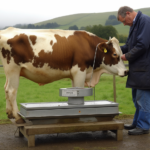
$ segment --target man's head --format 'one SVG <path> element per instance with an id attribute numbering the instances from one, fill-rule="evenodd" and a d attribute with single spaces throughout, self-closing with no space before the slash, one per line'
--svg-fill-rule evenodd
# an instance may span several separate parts
<path id="1" fill-rule="evenodd" d="M 125 25 L 132 26 L 133 22 L 134 19 L 137 14 L 137 12 L 136 12 L 131 8 L 127 6 L 122 6 L 124 7 L 120 7 L 118 11 L 118 17 L 117 17 L 119 21 L 120 21 Z"/>

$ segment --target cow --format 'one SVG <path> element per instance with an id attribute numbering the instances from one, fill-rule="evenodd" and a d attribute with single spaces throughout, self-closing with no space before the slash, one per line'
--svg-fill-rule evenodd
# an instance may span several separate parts
<path id="1" fill-rule="evenodd" d="M 70 78 L 72 81 L 72 87 L 82 87 L 86 86 L 93 87 L 98 84 L 101 74 L 105 73 L 123 76 L 127 75 L 127 70 L 121 58 L 122 53 L 119 45 L 119 41 L 114 37 L 107 40 L 101 38 L 89 32 L 83 31 L 68 30 L 52 29 L 21 29 L 10 27 L 0 31 L 0 59 L 1 59 L 6 77 L 6 82 L 4 87 L 5 91 L 6 101 L 6 112 L 9 118 L 15 118 L 16 123 L 22 123 L 25 121 L 18 114 L 19 111 L 17 106 L 16 99 L 17 91 L 19 84 L 19 77 L 22 76 L 40 85 L 51 83 L 51 82 L 65 78 Z"/>

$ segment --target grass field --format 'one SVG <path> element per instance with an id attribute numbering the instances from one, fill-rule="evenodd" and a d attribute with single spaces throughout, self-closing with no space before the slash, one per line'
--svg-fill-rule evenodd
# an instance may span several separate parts
<path id="1" fill-rule="evenodd" d="M 20 104 L 20 103 L 45 102 L 56 102 L 67 101 L 67 97 L 60 97 L 59 94 L 59 88 L 64 88 L 71 87 L 71 83 L 70 79 L 65 79 L 54 82 L 43 86 L 39 86 L 35 83 L 31 81 L 21 77 L 20 79 L 20 83 L 17 96 L 17 103 L 19 108 Z M 122 78 L 116 76 L 116 85 L 117 97 L 117 101 L 119 104 L 119 111 L 123 114 L 134 114 L 135 109 L 134 108 L 132 101 L 131 94 L 131 89 L 125 88 L 126 78 L 127 77 Z M 113 96 L 113 76 L 104 74 L 101 77 L 99 84 L 96 85 L 95 90 L 95 99 L 98 100 L 107 100 L 114 101 Z M 3 119 L 7 119 L 7 117 L 5 113 L 6 104 L 4 91 L 5 77 L 4 75 L 0 75 L 0 120 Z M 94 100 L 94 96 L 88 96 L 90 97 L 85 97 L 85 100 Z"/>
<path id="2" fill-rule="evenodd" d="M 60 16 L 60 17 L 49 20 L 43 21 L 44 22 L 35 23 L 35 25 L 40 25 L 49 23 L 53 23 L 55 22 L 61 25 L 59 28 L 62 29 L 69 29 L 70 25 L 71 26 L 77 25 L 80 30 L 81 27 L 85 27 L 91 25 L 91 26 L 100 24 L 104 26 L 106 21 L 110 15 L 114 15 L 117 16 L 117 11 L 112 11 L 114 12 L 97 13 L 88 13 L 76 14 L 64 16 Z M 119 34 L 122 34 L 127 36 L 129 32 L 129 27 L 127 26 L 122 25 L 124 24 L 120 24 L 118 25 L 114 25 Z M 142 13 L 147 15 L 150 16 L 150 8 L 141 8 L 143 9 L 139 9 L 135 10 L 136 12 L 140 10 Z"/>

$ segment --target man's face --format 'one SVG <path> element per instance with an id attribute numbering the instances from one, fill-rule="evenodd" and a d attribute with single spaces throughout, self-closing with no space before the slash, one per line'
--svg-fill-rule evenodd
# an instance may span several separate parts
<path id="1" fill-rule="evenodd" d="M 120 14 L 119 17 L 119 21 L 123 23 L 125 25 L 132 26 L 133 22 L 133 21 L 132 17 L 133 19 L 132 14 L 131 12 L 126 12 L 126 16 L 123 18 Z"/>

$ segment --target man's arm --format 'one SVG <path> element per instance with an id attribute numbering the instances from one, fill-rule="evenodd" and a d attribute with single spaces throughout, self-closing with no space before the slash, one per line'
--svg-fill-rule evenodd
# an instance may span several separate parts
<path id="1" fill-rule="evenodd" d="M 142 23 L 139 28 L 137 32 L 137 36 L 136 38 L 137 42 L 133 49 L 132 49 L 128 52 L 125 54 L 125 56 L 128 61 L 132 62 L 134 61 L 144 53 L 145 53 L 148 48 L 149 48 L 150 44 L 150 31 L 149 24 L 150 26 L 150 21 L 145 21 L 147 22 L 142 22 Z"/>
<path id="2" fill-rule="evenodd" d="M 126 44 L 124 46 L 120 46 L 121 49 L 123 54 L 127 53 L 128 51 L 128 46 L 126 41 Z"/>
<path id="3" fill-rule="evenodd" d="M 121 57 L 121 58 L 123 61 L 127 61 L 126 56 L 125 58 L 125 54 L 124 53 Z"/>

